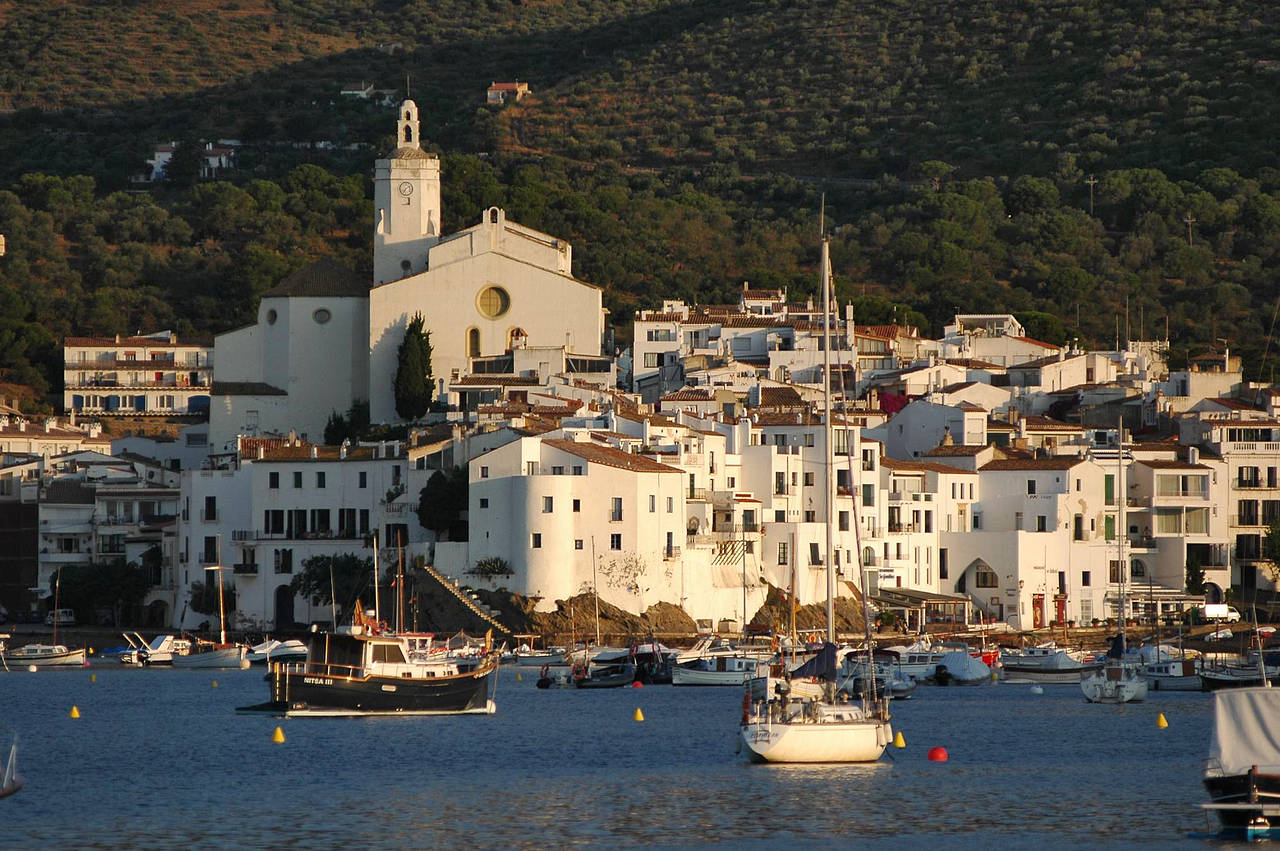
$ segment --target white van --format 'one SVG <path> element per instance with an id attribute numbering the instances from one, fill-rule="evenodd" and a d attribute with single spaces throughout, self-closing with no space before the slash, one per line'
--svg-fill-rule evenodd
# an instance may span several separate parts
<path id="1" fill-rule="evenodd" d="M 76 622 L 75 610 L 68 608 L 61 608 L 50 611 L 46 616 L 44 623 L 48 626 L 74 626 Z"/>
<path id="2" fill-rule="evenodd" d="M 1206 620 L 1211 621 L 1234 623 L 1238 622 L 1242 619 L 1239 611 L 1232 606 L 1224 604 L 1206 604 L 1203 608 L 1203 613 Z"/>

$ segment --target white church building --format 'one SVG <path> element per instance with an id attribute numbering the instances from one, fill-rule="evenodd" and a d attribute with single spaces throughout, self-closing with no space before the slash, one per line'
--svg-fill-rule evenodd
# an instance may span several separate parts
<path id="1" fill-rule="evenodd" d="M 480 223 L 451 235 L 442 235 L 440 158 L 421 148 L 417 106 L 407 99 L 397 111 L 397 148 L 375 163 L 374 280 L 370 286 L 326 260 L 293 275 L 263 297 L 255 324 L 215 338 L 215 368 L 209 439 L 215 448 L 233 441 L 237 434 L 260 435 L 294 432 L 319 441 L 330 413 L 346 413 L 354 400 L 368 400 L 373 422 L 397 422 L 393 390 L 399 344 L 414 313 L 422 313 L 432 349 L 432 377 L 438 399 L 450 383 L 470 371 L 470 358 L 500 355 L 521 346 L 563 348 L 567 353 L 600 356 L 607 325 L 601 289 L 572 277 L 572 246 L 565 240 L 510 222 L 501 208 L 484 210 Z"/>

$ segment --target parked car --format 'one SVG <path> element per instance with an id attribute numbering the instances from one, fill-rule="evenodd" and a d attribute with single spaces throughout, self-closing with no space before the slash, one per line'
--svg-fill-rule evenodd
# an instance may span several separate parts
<path id="1" fill-rule="evenodd" d="M 76 623 L 76 615 L 74 609 L 64 608 L 52 610 L 45 616 L 44 623 L 48 626 L 74 626 Z"/>

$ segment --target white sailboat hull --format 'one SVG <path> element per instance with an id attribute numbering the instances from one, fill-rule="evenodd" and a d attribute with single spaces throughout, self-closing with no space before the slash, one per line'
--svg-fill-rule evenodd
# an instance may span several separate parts
<path id="1" fill-rule="evenodd" d="M 1087 701 L 1094 703 L 1106 703 L 1113 704 L 1145 701 L 1149 687 L 1147 681 L 1140 671 L 1131 667 L 1108 666 L 1081 679 L 1081 689 Z"/>
<path id="2" fill-rule="evenodd" d="M 880 758 L 892 738 L 892 731 L 890 722 L 871 719 L 867 720 L 824 723 L 748 723 L 741 727 L 742 742 L 751 761 L 762 763 L 831 763 L 874 762 Z"/>

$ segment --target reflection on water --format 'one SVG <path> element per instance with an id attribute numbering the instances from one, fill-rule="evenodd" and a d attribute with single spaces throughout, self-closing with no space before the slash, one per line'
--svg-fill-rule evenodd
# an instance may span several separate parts
<path id="1" fill-rule="evenodd" d="M 921 688 L 913 701 L 894 704 L 894 724 L 909 745 L 868 766 L 752 766 L 733 753 L 741 697 L 736 689 L 653 687 L 604 691 L 539 690 L 503 671 L 496 715 L 449 718 L 308 719 L 283 722 L 287 743 L 269 742 L 278 719 L 235 715 L 234 707 L 262 701 L 267 690 L 259 672 L 137 671 L 100 666 L 93 684 L 85 671 L 0 674 L 0 742 L 18 732 L 26 789 L 0 804 L 0 823 L 14 847 L 340 847 L 369 844 L 385 847 L 709 846 L 742 847 L 815 846 L 837 840 L 875 845 L 965 847 L 998 841 L 1002 847 L 1195 843 L 1186 834 L 1205 830 L 1199 772 L 1208 744 L 1208 695 L 1155 692 L 1144 706 L 1108 707 L 1085 705 L 1076 686 L 1047 687 L 1039 697 L 1020 685 L 975 689 Z M 948 748 L 950 761 L 930 764 L 924 756 L 935 744 Z M 1167 731 L 1154 727 L 1160 711 L 1170 720 Z M 81 708 L 81 720 L 66 717 L 72 704 Z M 647 720 L 631 720 L 637 705 Z"/>

